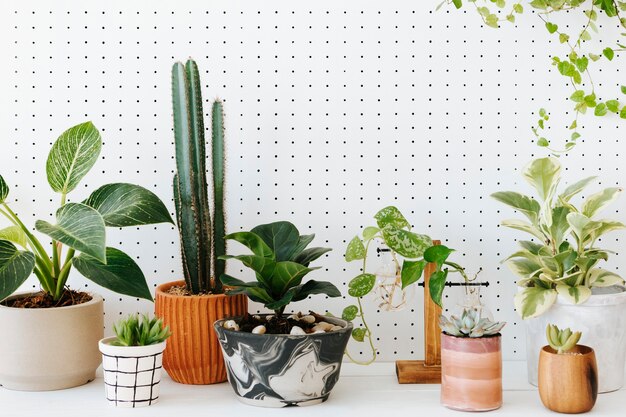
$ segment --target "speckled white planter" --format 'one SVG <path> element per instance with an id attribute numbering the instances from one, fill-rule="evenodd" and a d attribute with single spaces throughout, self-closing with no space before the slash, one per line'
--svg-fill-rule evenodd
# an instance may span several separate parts
<path id="1" fill-rule="evenodd" d="M 115 336 L 100 340 L 99 345 L 102 356 L 103 373 L 106 397 L 110 405 L 121 407 L 129 407 L 134 408 L 152 405 L 158 401 L 159 395 L 159 389 L 162 371 L 162 354 L 167 342 L 145 346 L 127 347 L 110 345 L 111 341 L 115 340 Z"/>
<path id="2" fill-rule="evenodd" d="M 527 361 L 529 382 L 536 386 L 538 381 L 538 360 L 541 349 L 546 343 L 545 336 L 545 330 L 548 324 L 555 324 L 561 328 L 570 328 L 577 331 L 582 331 L 581 344 L 592 347 L 596 351 L 599 379 L 599 392 L 608 392 L 617 390 L 623 386 L 626 355 L 626 291 L 613 294 L 595 294 L 584 304 L 574 305 L 559 296 L 556 304 L 545 313 L 537 318 L 525 320 L 526 328 Z"/>

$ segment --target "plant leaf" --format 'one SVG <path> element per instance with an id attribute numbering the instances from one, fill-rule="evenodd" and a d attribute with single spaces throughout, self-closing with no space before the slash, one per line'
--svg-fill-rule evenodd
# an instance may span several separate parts
<path id="1" fill-rule="evenodd" d="M 300 285 L 302 278 L 307 274 L 317 268 L 309 268 L 291 261 L 283 261 L 279 262 L 276 262 L 275 267 L 270 279 L 271 296 L 281 296 L 290 288 Z"/>
<path id="2" fill-rule="evenodd" d="M 592 240 L 594 241 L 601 236 L 609 232 L 626 228 L 626 226 L 621 222 L 603 219 L 595 222 L 600 226 L 592 231 L 591 236 Z"/>
<path id="3" fill-rule="evenodd" d="M 424 252 L 424 260 L 428 262 L 435 263 L 437 266 L 437 268 L 440 268 L 454 250 L 449 248 L 444 245 L 433 245 Z"/>
<path id="4" fill-rule="evenodd" d="M 100 133 L 94 125 L 90 122 L 86 122 L 72 127 L 61 134 L 52 147 L 47 160 L 46 169 L 49 184 L 55 192 L 66 194 L 75 189 L 79 182 L 89 171 L 98 159 L 102 144 Z"/>
<path id="5" fill-rule="evenodd" d="M 4 201 L 7 197 L 9 193 L 9 188 L 3 177 L 0 174 L 0 203 L 3 203 Z"/>
<path id="6" fill-rule="evenodd" d="M 276 261 L 291 261 L 300 240 L 300 235 L 298 230 L 292 223 L 284 221 L 281 221 L 272 223 L 260 225 L 253 228 L 250 232 L 259 236 L 273 252 L 275 257 Z"/>
<path id="7" fill-rule="evenodd" d="M 334 284 L 324 281 L 320 281 L 310 280 L 305 283 L 295 288 L 295 294 L 292 301 L 297 302 L 306 299 L 308 296 L 318 294 L 324 294 L 330 297 L 337 297 L 342 296 L 340 292 Z"/>
<path id="8" fill-rule="evenodd" d="M 342 313 L 342 319 L 347 321 L 351 321 L 355 319 L 358 313 L 358 307 L 355 305 L 352 305 L 345 307 Z"/>
<path id="9" fill-rule="evenodd" d="M 30 275 L 35 265 L 35 257 L 33 253 L 26 251 L 20 251 L 10 242 L 6 240 L 0 240 L 0 301 L 1 301 L 13 294 L 27 279 Z"/>
<path id="10" fill-rule="evenodd" d="M 583 303 L 588 300 L 591 295 L 591 290 L 583 285 L 575 286 L 571 286 L 564 284 L 557 284 L 556 289 L 559 295 L 570 301 L 571 303 L 575 304 L 579 304 Z"/>
<path id="11" fill-rule="evenodd" d="M 346 251 L 345 258 L 346 262 L 350 262 L 354 260 L 360 260 L 365 258 L 366 254 L 365 246 L 359 237 L 355 236 L 349 243 Z"/>
<path id="12" fill-rule="evenodd" d="M 416 282 L 420 280 L 424 269 L 427 263 L 425 260 L 412 261 L 408 260 L 404 260 L 401 271 L 401 275 L 402 289 L 403 289 Z"/>
<path id="13" fill-rule="evenodd" d="M 74 258 L 72 262 L 77 271 L 90 280 L 101 286 L 117 293 L 145 299 L 152 301 L 152 295 L 145 278 L 140 268 L 131 257 L 120 250 L 112 247 L 106 247 L 106 264 L 84 253 Z"/>
<path id="14" fill-rule="evenodd" d="M 572 184 L 567 187 L 559 196 L 560 199 L 567 202 L 574 196 L 581 192 L 587 186 L 596 180 L 597 178 L 596 176 L 592 176 L 583 179 Z"/>
<path id="15" fill-rule="evenodd" d="M 381 230 L 386 226 L 390 225 L 397 229 L 401 229 L 405 228 L 409 229 L 411 228 L 410 224 L 402 214 L 395 206 L 389 206 L 382 209 L 376 213 L 374 217 L 377 221 L 378 226 Z"/>
<path id="16" fill-rule="evenodd" d="M 441 307 L 442 307 L 442 297 L 446 282 L 448 273 L 447 268 L 441 271 L 437 271 L 432 274 L 429 281 L 429 290 L 430 296 L 434 303 Z"/>
<path id="17" fill-rule="evenodd" d="M 588 272 L 589 284 L 590 287 L 605 287 L 615 285 L 624 285 L 624 279 L 618 275 L 610 271 L 598 268 L 593 268 Z"/>
<path id="18" fill-rule="evenodd" d="M 617 187 L 613 187 L 611 188 L 607 188 L 588 197 L 585 201 L 582 207 L 582 213 L 587 217 L 591 218 L 601 210 L 612 202 L 616 200 L 619 195 L 623 190 Z"/>
<path id="19" fill-rule="evenodd" d="M 570 230 L 570 226 L 567 220 L 567 216 L 570 212 L 569 208 L 561 206 L 559 207 L 555 207 L 552 211 L 552 221 L 549 227 L 550 233 L 554 246 L 559 247 Z"/>
<path id="20" fill-rule="evenodd" d="M 225 239 L 230 240 L 234 240 L 242 244 L 250 249 L 255 255 L 264 257 L 274 259 L 274 254 L 272 250 L 259 236 L 254 233 L 250 232 L 235 232 L 225 236 Z"/>
<path id="21" fill-rule="evenodd" d="M 561 165 L 556 158 L 547 157 L 532 161 L 524 170 L 523 175 L 527 182 L 536 189 L 541 200 L 544 201 L 549 200 L 554 194 L 560 178 Z"/>
<path id="22" fill-rule="evenodd" d="M 531 278 L 537 274 L 538 272 L 542 270 L 542 265 L 538 263 L 535 257 L 525 256 L 518 252 L 517 257 L 510 259 L 505 262 L 507 266 L 514 274 L 523 279 L 527 279 Z"/>
<path id="23" fill-rule="evenodd" d="M 517 293 L 514 298 L 514 304 L 517 311 L 523 319 L 539 316 L 549 309 L 553 305 L 557 298 L 557 292 L 553 289 L 540 287 L 534 286 L 536 287 L 528 287 Z"/>
<path id="24" fill-rule="evenodd" d="M 363 342 L 366 335 L 366 329 L 362 328 L 356 328 L 352 330 L 352 337 L 355 341 L 359 342 Z"/>
<path id="25" fill-rule="evenodd" d="M 331 248 L 316 247 L 312 247 L 304 250 L 294 258 L 294 262 L 307 266 L 313 261 L 317 259 L 326 253 L 332 250 Z"/>
<path id="26" fill-rule="evenodd" d="M 425 250 L 432 245 L 432 239 L 425 235 L 420 235 L 401 229 L 395 228 L 393 225 L 389 224 L 382 228 L 383 237 L 387 246 L 397 253 L 407 258 L 418 258 L 422 256 Z"/>
<path id="27" fill-rule="evenodd" d="M 113 183 L 101 187 L 94 191 L 83 203 L 97 210 L 103 217 L 106 226 L 113 227 L 120 227 L 144 225 L 165 222 L 174 223 L 167 209 L 160 199 L 152 192 L 140 186 L 124 183 Z"/>
<path id="28" fill-rule="evenodd" d="M 555 33 L 558 29 L 558 25 L 550 22 L 546 22 L 545 24 L 546 28 L 550 34 L 551 34 Z"/>
<path id="29" fill-rule="evenodd" d="M 57 210 L 56 215 L 57 224 L 54 225 L 42 220 L 38 220 L 35 225 L 36 229 L 40 232 L 49 236 L 53 239 L 62 243 L 76 250 L 93 257 L 102 262 L 106 262 L 105 225 L 103 218 L 96 210 L 82 203 L 68 203 Z"/>
<path id="30" fill-rule="evenodd" d="M 362 235 L 364 240 L 366 241 L 370 240 L 376 236 L 380 231 L 381 230 L 377 227 L 369 226 L 364 229 Z"/>
<path id="31" fill-rule="evenodd" d="M 299 236 L 298 245 L 297 243 L 296 247 L 294 251 L 293 257 L 295 257 L 304 251 L 307 246 L 314 240 L 315 234 L 311 234 L 309 235 L 303 235 Z"/>
<path id="32" fill-rule="evenodd" d="M 26 249 L 28 243 L 26 234 L 24 232 L 19 226 L 13 225 L 0 230 L 0 240 L 6 240 L 17 244 Z"/>
<path id="33" fill-rule="evenodd" d="M 524 221 L 519 220 L 515 219 L 509 219 L 501 222 L 502 226 L 526 232 L 536 237 L 542 241 L 544 241 L 545 237 L 538 228 Z"/>
<path id="34" fill-rule="evenodd" d="M 508 191 L 503 192 L 498 192 L 491 194 L 491 197 L 500 202 L 513 208 L 526 216 L 533 225 L 537 224 L 541 207 L 539 203 L 534 199 L 516 192 Z"/>
<path id="35" fill-rule="evenodd" d="M 270 290 L 272 289 L 271 277 L 277 264 L 273 259 L 255 255 L 241 255 L 235 256 L 227 255 L 223 255 L 218 258 L 224 260 L 235 259 L 241 262 L 247 267 L 251 269 L 257 273 L 257 280 L 266 288 Z M 230 283 L 225 285 L 231 285 Z"/>
<path id="36" fill-rule="evenodd" d="M 353 297 L 362 297 L 368 294 L 374 287 L 376 279 L 376 275 L 365 273 L 363 273 L 354 278 L 349 282 L 348 287 L 348 294 Z"/>

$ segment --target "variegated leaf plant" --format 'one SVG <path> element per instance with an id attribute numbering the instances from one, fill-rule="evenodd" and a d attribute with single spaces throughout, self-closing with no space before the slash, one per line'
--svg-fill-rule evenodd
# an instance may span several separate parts
<path id="1" fill-rule="evenodd" d="M 67 129 L 54 143 L 47 159 L 46 171 L 49 184 L 54 191 L 60 194 L 60 207 L 56 212 L 56 224 L 41 219 L 35 222 L 35 229 L 51 239 L 51 254 L 47 252 L 40 241 L 9 206 L 9 186 L 0 175 L 0 214 L 12 224 L 0 231 L 0 301 L 11 296 L 33 272 L 40 282 L 42 290 L 55 300 L 60 299 L 66 288 L 66 283 L 72 267 L 84 276 L 97 284 L 118 293 L 151 300 L 151 292 L 139 267 L 131 257 L 120 250 L 106 246 L 106 227 L 118 228 L 166 222 L 173 223 L 168 210 L 157 196 L 149 190 L 133 184 L 117 183 L 102 186 L 81 202 L 66 202 L 67 195 L 74 190 L 97 161 L 102 145 L 100 133 L 90 121 Z M 63 258 L 65 246 L 67 250 Z"/>
<path id="2" fill-rule="evenodd" d="M 531 234 L 533 240 L 518 241 L 520 249 L 504 261 L 513 273 L 519 277 L 518 284 L 521 288 L 515 297 L 515 307 L 522 318 L 536 317 L 547 311 L 560 295 L 575 304 L 583 303 L 591 296 L 593 287 L 603 287 L 623 284 L 624 280 L 617 274 L 597 267 L 601 260 L 607 261 L 611 252 L 595 246 L 602 235 L 626 227 L 621 222 L 597 217 L 599 213 L 620 195 L 622 188 L 611 187 L 586 197 L 579 209 L 571 200 L 597 178 L 589 177 L 571 184 L 558 194 L 557 189 L 561 179 L 561 165 L 557 158 L 549 157 L 534 160 L 523 171 L 524 178 L 536 191 L 538 199 L 511 191 L 492 193 L 493 198 L 513 208 L 525 216 L 526 220 L 504 220 L 501 225 Z"/>

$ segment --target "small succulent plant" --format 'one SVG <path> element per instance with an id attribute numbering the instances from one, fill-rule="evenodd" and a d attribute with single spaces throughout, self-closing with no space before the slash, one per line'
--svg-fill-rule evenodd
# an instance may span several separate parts
<path id="1" fill-rule="evenodd" d="M 491 336 L 498 334 L 505 325 L 505 322 L 493 322 L 487 318 L 481 318 L 479 312 L 474 308 L 464 308 L 460 318 L 452 314 L 449 319 L 442 315 L 440 317 L 440 327 L 442 331 L 451 336 L 477 338 Z"/>
<path id="2" fill-rule="evenodd" d="M 171 334 L 168 326 L 164 327 L 161 319 L 155 317 L 151 318 L 146 315 L 139 316 L 135 314 L 131 314 L 126 318 L 121 320 L 114 324 L 113 329 L 118 339 L 110 344 L 117 346 L 145 346 L 160 343 L 166 340 Z"/>
<path id="3" fill-rule="evenodd" d="M 559 354 L 566 353 L 575 347 L 583 334 L 580 332 L 574 332 L 569 328 L 562 330 L 555 325 L 548 324 L 546 331 L 546 336 L 549 346 Z"/>

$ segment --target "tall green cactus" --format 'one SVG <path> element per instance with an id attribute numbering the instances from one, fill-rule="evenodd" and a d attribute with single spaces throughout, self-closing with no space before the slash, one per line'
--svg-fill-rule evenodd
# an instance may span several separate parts
<path id="1" fill-rule="evenodd" d="M 174 177 L 173 188 L 181 246 L 183 269 L 187 289 L 194 294 L 222 292 L 222 286 L 218 278 L 224 271 L 224 262 L 216 263 L 215 258 L 225 253 L 224 198 L 223 194 L 224 180 L 224 168 L 223 115 L 220 101 L 216 101 L 213 106 L 213 172 L 215 205 L 213 214 L 216 228 L 212 228 L 211 217 L 211 209 L 208 199 L 206 172 L 206 155 L 200 78 L 196 63 L 191 59 L 184 65 L 179 62 L 175 63 L 172 70 L 172 90 L 177 173 Z"/>

